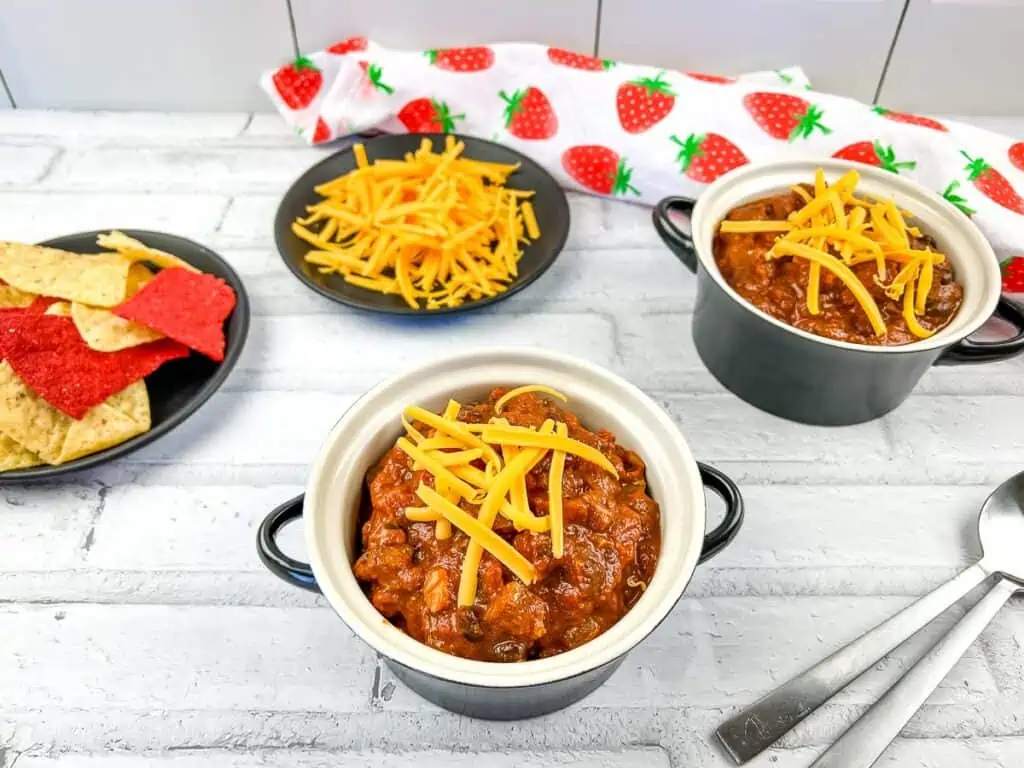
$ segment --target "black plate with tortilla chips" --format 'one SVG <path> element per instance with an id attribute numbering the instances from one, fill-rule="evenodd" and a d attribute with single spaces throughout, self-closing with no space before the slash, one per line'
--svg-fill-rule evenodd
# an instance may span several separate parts
<path id="1" fill-rule="evenodd" d="M 152 248 L 172 254 L 202 271 L 223 279 L 235 291 L 236 305 L 224 325 L 226 343 L 223 362 L 217 363 L 197 353 L 166 363 L 145 379 L 150 404 L 151 426 L 149 430 L 112 447 L 54 466 L 46 465 L 0 472 L 0 485 L 48 480 L 101 465 L 131 453 L 165 435 L 197 411 L 224 382 L 240 357 L 248 332 L 250 320 L 249 300 L 240 277 L 224 259 L 211 250 L 191 240 L 170 234 L 141 230 L 124 229 L 120 231 Z M 38 244 L 75 253 L 87 254 L 105 252 L 97 244 L 97 237 L 111 230 L 101 230 L 58 237 Z"/>

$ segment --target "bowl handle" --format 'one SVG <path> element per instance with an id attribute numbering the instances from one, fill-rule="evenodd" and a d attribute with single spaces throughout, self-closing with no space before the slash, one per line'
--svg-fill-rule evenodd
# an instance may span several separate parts
<path id="1" fill-rule="evenodd" d="M 281 505 L 268 514 L 259 527 L 257 535 L 257 552 L 264 565 L 274 574 L 291 585 L 312 591 L 319 592 L 313 572 L 309 564 L 295 559 L 285 554 L 276 544 L 276 535 L 284 525 L 302 516 L 304 495 L 300 495 Z"/>
<path id="2" fill-rule="evenodd" d="M 712 531 L 705 535 L 699 561 L 703 562 L 716 555 L 734 539 L 742 524 L 744 517 L 744 504 L 739 488 L 730 478 L 720 471 L 708 465 L 698 462 L 698 466 L 704 486 L 719 495 L 725 503 L 726 509 L 723 521 Z"/>
<path id="3" fill-rule="evenodd" d="M 936 361 L 935 365 L 949 365 L 993 362 L 1007 359 L 1024 351 L 1024 306 L 1004 297 L 1000 298 L 993 315 L 1013 325 L 1017 330 L 1016 335 L 1008 339 L 991 342 L 979 342 L 964 339 L 948 348 Z"/>
<path id="4" fill-rule="evenodd" d="M 660 236 L 673 253 L 694 273 L 697 269 L 697 257 L 691 235 L 682 231 L 669 216 L 674 211 L 682 213 L 689 218 L 692 214 L 695 203 L 693 199 L 680 196 L 671 196 L 663 199 L 654 207 L 652 214 L 652 219 L 654 227 Z"/>

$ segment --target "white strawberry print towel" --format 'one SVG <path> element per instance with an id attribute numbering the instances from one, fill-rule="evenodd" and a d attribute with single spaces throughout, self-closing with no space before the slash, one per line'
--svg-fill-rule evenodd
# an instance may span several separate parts
<path id="1" fill-rule="evenodd" d="M 749 162 L 798 155 L 832 156 L 869 164 L 916 179 L 973 217 L 1003 261 L 1006 291 L 1024 292 L 1024 244 L 1024 143 L 970 126 L 871 107 L 848 98 L 813 91 L 800 68 L 728 77 L 661 69 L 605 60 L 543 45 L 514 43 L 423 51 L 393 51 L 361 38 L 352 38 L 264 74 L 260 83 L 284 117 L 309 143 L 320 144 L 347 134 L 373 130 L 389 132 L 444 131 L 476 136 L 507 144 L 535 159 L 568 188 L 650 204 L 670 194 L 698 196 L 706 185 L 727 172 Z"/>

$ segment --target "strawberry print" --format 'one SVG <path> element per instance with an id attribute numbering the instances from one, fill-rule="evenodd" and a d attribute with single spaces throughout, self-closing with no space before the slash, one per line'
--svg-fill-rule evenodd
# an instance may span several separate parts
<path id="1" fill-rule="evenodd" d="M 680 170 L 688 177 L 700 183 L 711 183 L 724 174 L 749 162 L 743 152 L 732 142 L 719 134 L 708 133 L 706 134 L 690 134 L 684 142 L 674 135 L 669 138 L 679 149 L 676 159 L 680 166 Z"/>
<path id="2" fill-rule="evenodd" d="M 762 130 L 776 139 L 792 141 L 810 138 L 816 130 L 827 135 L 832 131 L 820 122 L 823 113 L 821 109 L 802 98 L 794 95 L 772 92 L 755 92 L 744 96 L 743 103 L 745 108 Z"/>
<path id="3" fill-rule="evenodd" d="M 1000 263 L 1000 267 L 1002 275 L 1002 290 L 1011 293 L 1024 293 L 1024 256 L 1015 256 Z"/>
<path id="4" fill-rule="evenodd" d="M 893 121 L 927 128 L 938 131 L 948 132 L 948 129 L 940 122 L 934 119 L 909 113 L 898 112 L 889 110 L 879 106 L 875 106 L 873 110 L 876 114 Z"/>
<path id="5" fill-rule="evenodd" d="M 617 89 L 616 106 L 620 123 L 625 131 L 635 134 L 644 132 L 663 119 L 671 112 L 676 100 L 676 95 L 663 79 L 664 72 L 653 78 L 644 78 L 624 83 Z"/>
<path id="6" fill-rule="evenodd" d="M 548 48 L 547 53 L 548 59 L 553 63 L 563 66 L 586 71 L 604 71 L 615 66 L 616 62 L 559 48 Z"/>
<path id="7" fill-rule="evenodd" d="M 327 52 L 336 55 L 342 55 L 353 52 L 358 52 L 366 50 L 368 45 L 367 39 L 362 36 L 356 36 L 341 41 L 327 48 Z"/>
<path id="8" fill-rule="evenodd" d="M 556 134 L 558 129 L 558 120 L 548 98 L 538 89 L 532 86 L 525 89 L 518 90 L 509 95 L 503 91 L 498 94 L 506 105 L 504 112 L 505 127 L 510 134 L 522 139 L 541 140 L 550 138 Z"/>
<path id="9" fill-rule="evenodd" d="M 598 145 L 580 145 L 569 148 L 562 154 L 562 165 L 567 174 L 587 190 L 604 195 L 624 195 L 627 191 L 639 196 L 640 192 L 630 184 L 632 170 L 627 167 L 625 160 L 614 151 L 606 147 Z"/>
<path id="10" fill-rule="evenodd" d="M 326 123 L 319 117 L 317 121 L 312 139 L 312 144 L 320 144 L 328 142 L 332 138 L 330 130 Z"/>
<path id="11" fill-rule="evenodd" d="M 976 212 L 968 206 L 966 199 L 957 192 L 960 185 L 960 181 L 951 181 L 943 191 L 942 196 L 945 200 L 957 208 L 968 217 L 972 216 Z"/>
<path id="12" fill-rule="evenodd" d="M 776 70 L 775 73 L 782 82 L 789 86 L 796 87 L 797 85 L 795 78 L 791 75 L 781 70 Z M 810 83 L 804 83 L 801 87 L 805 90 L 812 90 Z"/>
<path id="13" fill-rule="evenodd" d="M 494 63 L 494 52 L 488 47 L 462 47 L 456 48 L 427 50 L 425 54 L 433 66 L 453 72 L 477 72 L 489 69 Z"/>
<path id="14" fill-rule="evenodd" d="M 449 133 L 455 130 L 455 121 L 465 119 L 465 114 L 452 115 L 447 104 L 426 98 L 420 98 L 408 102 L 399 112 L 397 116 L 409 132 L 438 132 Z"/>
<path id="15" fill-rule="evenodd" d="M 717 75 L 704 73 L 688 72 L 683 73 L 688 77 L 695 80 L 707 83 L 716 84 L 731 84 L 736 82 L 736 78 Z"/>
<path id="16" fill-rule="evenodd" d="M 309 58 L 299 57 L 293 63 L 280 68 L 272 77 L 273 86 L 281 99 L 291 110 L 300 110 L 309 106 L 321 90 L 323 83 L 323 76 L 321 72 Z"/>
<path id="17" fill-rule="evenodd" d="M 1011 163 L 1020 170 L 1024 171 L 1024 142 L 1018 142 L 1010 146 L 1008 153 L 1008 157 Z"/>
<path id="18" fill-rule="evenodd" d="M 1024 199 L 1013 188 L 1004 176 L 981 158 L 972 158 L 965 152 L 960 152 L 969 161 L 965 169 L 968 173 L 968 178 L 979 191 L 994 202 L 1009 210 L 1024 215 Z"/>
<path id="19" fill-rule="evenodd" d="M 359 65 L 365 74 L 370 85 L 377 89 L 382 91 L 387 94 L 393 94 L 394 88 L 386 83 L 382 79 L 382 70 L 380 66 L 368 61 L 360 61 Z"/>
<path id="20" fill-rule="evenodd" d="M 897 161 L 892 146 L 885 146 L 877 141 L 862 141 L 847 145 L 832 155 L 834 158 L 853 161 L 875 166 L 899 175 L 901 170 L 913 170 L 916 166 L 916 161 Z"/>

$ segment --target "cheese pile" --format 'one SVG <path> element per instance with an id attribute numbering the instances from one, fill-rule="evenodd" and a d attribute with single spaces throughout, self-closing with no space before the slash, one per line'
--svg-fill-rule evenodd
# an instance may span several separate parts
<path id="1" fill-rule="evenodd" d="M 618 478 L 616 468 L 599 450 L 569 437 L 566 424 L 547 419 L 539 429 L 513 426 L 499 416 L 504 404 L 527 392 L 544 392 L 565 401 L 565 395 L 541 385 L 528 385 L 511 390 L 495 403 L 495 416 L 486 424 L 469 424 L 457 420 L 462 405 L 452 399 L 440 416 L 417 406 L 406 407 L 402 420 L 406 433 L 396 445 L 413 460 L 413 470 L 423 470 L 433 478 L 433 488 L 421 482 L 415 492 L 424 505 L 405 509 L 406 518 L 415 522 L 435 522 L 435 536 L 441 540 L 452 536 L 452 525 L 469 537 L 459 583 L 458 606 L 471 606 L 476 599 L 478 567 L 485 549 L 527 585 L 535 582 L 538 573 L 531 562 L 492 529 L 499 513 L 521 531 L 550 532 L 554 557 L 558 558 L 564 555 L 564 531 L 562 509 L 562 479 L 567 454 L 589 461 Z M 552 456 L 548 480 L 549 515 L 537 516 L 531 512 L 525 478 L 550 452 Z M 419 431 L 413 421 L 429 429 L 429 436 Z M 459 505 L 475 507 L 475 516 Z"/>
<path id="2" fill-rule="evenodd" d="M 835 275 L 851 292 L 867 316 L 876 335 L 883 338 L 887 330 L 882 314 L 872 295 L 850 268 L 871 261 L 877 265 L 876 282 L 893 301 L 903 300 L 903 316 L 911 333 L 922 339 L 935 333 L 919 324 L 918 317 L 925 313 L 927 299 L 934 277 L 934 266 L 946 260 L 943 254 L 912 248 L 910 238 L 922 236 L 920 230 L 906 223 L 909 212 L 900 210 L 892 201 L 867 200 L 853 195 L 860 176 L 856 171 L 850 171 L 830 186 L 825 182 L 823 170 L 817 169 L 813 196 L 800 186 L 792 187 L 793 191 L 804 198 L 806 204 L 783 221 L 722 221 L 720 232 L 726 233 L 779 232 L 780 236 L 766 255 L 767 260 L 788 256 L 809 260 L 810 265 L 807 299 L 808 310 L 815 315 L 820 314 L 820 281 L 823 268 Z M 903 265 L 891 283 L 885 284 L 887 261 Z"/>
<path id="3" fill-rule="evenodd" d="M 322 273 L 337 273 L 352 285 L 382 293 L 400 295 L 412 309 L 439 309 L 500 294 L 517 276 L 524 245 L 541 236 L 529 198 L 535 193 L 504 186 L 520 165 L 484 162 L 462 156 L 465 144 L 448 135 L 443 154 L 434 153 L 431 139 L 424 137 L 418 150 L 402 159 L 379 159 L 370 164 L 363 144 L 353 145 L 356 169 L 314 188 L 325 200 L 306 207 L 308 215 L 293 222 L 292 232 L 315 247 L 304 258 Z"/>

